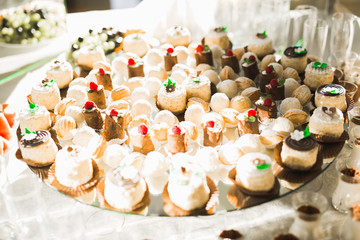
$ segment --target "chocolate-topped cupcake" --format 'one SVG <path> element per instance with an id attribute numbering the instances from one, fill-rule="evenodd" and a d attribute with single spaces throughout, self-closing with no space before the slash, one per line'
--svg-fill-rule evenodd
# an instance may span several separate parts
<path id="1" fill-rule="evenodd" d="M 252 109 L 250 109 L 247 113 L 243 118 L 244 119 L 239 119 L 238 127 L 239 135 L 241 136 L 249 133 L 250 134 L 259 134 L 259 124 L 256 110 Z"/>
<path id="2" fill-rule="evenodd" d="M 103 86 L 105 90 L 112 91 L 113 87 L 112 79 L 111 76 L 111 72 L 107 71 L 106 72 L 103 68 L 99 68 L 98 72 L 95 75 L 97 79 L 98 84 Z"/>
<path id="3" fill-rule="evenodd" d="M 287 137 L 283 144 L 281 152 L 281 157 L 283 164 L 290 168 L 294 170 L 307 170 L 311 168 L 316 163 L 317 159 L 319 145 L 310 135 L 308 127 L 306 127 L 305 131 L 300 131 L 296 130 Z"/>
<path id="4" fill-rule="evenodd" d="M 213 66 L 213 59 L 212 52 L 208 45 L 198 45 L 195 51 L 196 66 L 200 64 L 207 64 L 211 66 Z"/>
<path id="5" fill-rule="evenodd" d="M 168 72 L 172 70 L 173 66 L 177 64 L 178 63 L 177 59 L 177 55 L 175 54 L 174 53 L 174 49 L 172 48 L 168 48 L 165 55 L 164 56 L 164 64 L 165 72 L 166 70 Z"/>
<path id="6" fill-rule="evenodd" d="M 249 58 L 244 58 L 244 62 L 241 66 L 244 72 L 244 76 L 253 80 L 255 80 L 255 79 L 259 73 L 259 71 L 256 59 L 254 55 L 250 55 Z"/>
<path id="7" fill-rule="evenodd" d="M 271 95 L 272 99 L 275 100 L 283 100 L 285 97 L 285 89 L 284 87 L 285 79 L 272 79 L 270 82 L 270 84 L 266 85 L 265 91 L 266 89 L 266 94 Z"/>
<path id="8" fill-rule="evenodd" d="M 88 126 L 96 130 L 101 129 L 102 129 L 103 125 L 103 119 L 101 115 L 101 113 L 93 101 L 87 101 L 84 106 L 82 113 Z"/>
<path id="9" fill-rule="evenodd" d="M 230 49 L 232 48 L 232 44 L 227 35 L 227 27 L 225 26 L 220 26 L 210 30 L 205 36 L 203 40 L 204 44 L 205 44 L 211 47 L 211 46 L 216 45 L 220 47 L 224 50 Z"/>
<path id="10" fill-rule="evenodd" d="M 296 45 L 298 46 L 292 47 L 288 47 L 284 52 L 282 55 L 281 60 L 281 64 L 283 65 L 284 69 L 288 67 L 290 67 L 294 69 L 299 73 L 303 73 L 304 72 L 307 65 L 307 51 L 305 48 L 301 47 L 301 44 Z"/>
<path id="11" fill-rule="evenodd" d="M 257 33 L 252 40 L 248 45 L 248 49 L 249 51 L 254 53 L 260 58 L 262 58 L 269 54 L 271 54 L 274 52 L 272 44 L 272 39 L 267 35 L 266 31 L 265 31 L 261 33 Z"/>
<path id="12" fill-rule="evenodd" d="M 340 85 L 336 84 L 326 84 L 328 85 L 323 85 L 317 88 L 317 89 L 315 93 L 315 104 L 317 107 L 322 106 L 334 107 L 339 109 L 343 112 L 345 112 L 347 108 L 346 98 L 345 93 L 346 95 L 346 91 L 344 87 Z"/>
<path id="13" fill-rule="evenodd" d="M 106 100 L 103 86 L 101 84 L 100 86 L 98 85 L 94 82 L 90 82 L 90 86 L 87 95 L 88 95 L 88 99 L 89 101 L 93 101 L 100 109 L 105 109 L 106 107 Z"/>
<path id="14" fill-rule="evenodd" d="M 257 101 L 256 104 L 259 117 L 260 121 L 263 122 L 271 118 L 277 118 L 277 110 L 276 103 L 269 97 L 265 97 L 267 98 L 262 98 Z"/>
<path id="15" fill-rule="evenodd" d="M 331 67 L 331 66 L 326 63 L 314 62 L 312 62 L 307 65 L 305 72 L 305 75 L 304 84 L 308 86 L 312 91 L 315 91 L 319 86 L 327 84 L 331 84 L 334 80 L 334 72 Z"/>
<path id="16" fill-rule="evenodd" d="M 273 66 L 269 65 L 271 66 L 267 66 L 266 69 L 261 72 L 260 77 L 260 89 L 262 93 L 265 93 L 266 91 L 265 86 L 269 84 L 272 79 L 277 79 L 279 76 L 276 71 L 275 71 Z"/>
<path id="17" fill-rule="evenodd" d="M 236 57 L 233 53 L 232 50 L 228 49 L 225 54 L 221 56 L 221 66 L 223 69 L 226 65 L 227 66 L 231 67 L 234 71 L 235 73 L 239 73 L 240 71 L 239 62 Z"/>
<path id="18" fill-rule="evenodd" d="M 48 166 L 54 162 L 58 149 L 55 143 L 51 137 L 50 132 L 45 130 L 31 131 L 26 128 L 25 133 L 20 140 L 19 145 L 22 157 L 25 162 L 31 166 L 36 167 Z"/>

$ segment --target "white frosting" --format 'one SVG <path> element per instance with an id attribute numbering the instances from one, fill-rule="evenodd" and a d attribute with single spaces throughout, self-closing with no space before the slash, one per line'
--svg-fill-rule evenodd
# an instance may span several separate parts
<path id="1" fill-rule="evenodd" d="M 240 158 L 243 154 L 243 153 L 238 144 L 229 142 L 231 143 L 228 143 L 220 146 L 219 151 L 219 155 L 221 162 L 227 165 L 235 165 Z"/>
<path id="2" fill-rule="evenodd" d="M 145 159 L 145 155 L 142 154 L 137 152 L 132 152 L 132 153 L 126 156 L 121 162 L 121 166 L 124 167 L 124 166 L 127 167 L 131 166 L 136 168 L 137 170 L 141 172 L 143 167 L 143 164 Z"/>
<path id="3" fill-rule="evenodd" d="M 210 81 L 206 76 L 202 75 L 198 77 L 190 76 L 184 80 L 185 81 L 181 84 L 185 87 L 187 93 L 187 97 L 189 98 L 194 97 L 198 97 L 202 99 L 207 102 L 210 100 L 211 94 Z M 195 80 L 199 82 L 197 82 L 193 81 Z"/>
<path id="4" fill-rule="evenodd" d="M 58 152 L 56 156 L 55 164 L 55 175 L 57 179 L 62 185 L 75 188 L 80 185 L 87 183 L 91 179 L 93 175 L 93 169 L 91 157 L 87 149 L 79 146 L 73 145 L 69 145 Z"/>
<path id="5" fill-rule="evenodd" d="M 173 26 L 166 31 L 166 41 L 172 45 L 174 46 L 178 46 L 182 45 L 184 46 L 189 44 L 191 40 L 190 38 L 191 36 L 190 32 L 186 27 L 178 26 Z"/>
<path id="6" fill-rule="evenodd" d="M 139 100 L 138 100 L 132 105 L 132 109 L 133 117 L 135 117 L 139 115 L 144 114 L 148 117 L 149 117 L 152 111 L 152 107 L 150 103 L 147 100 L 141 99 Z"/>
<path id="7" fill-rule="evenodd" d="M 88 87 L 88 83 L 89 83 L 87 79 L 82 77 L 78 77 L 80 78 L 77 78 L 70 82 L 69 87 L 71 87 L 77 85 L 85 87 Z"/>
<path id="8" fill-rule="evenodd" d="M 238 91 L 236 82 L 232 80 L 225 80 L 221 82 L 217 85 L 217 90 L 219 93 L 223 93 L 227 95 L 227 97 L 231 99 L 232 98 L 236 96 Z"/>
<path id="9" fill-rule="evenodd" d="M 217 151 L 212 147 L 206 147 L 199 149 L 196 154 L 196 162 L 207 174 L 210 173 L 214 173 L 218 171 L 219 171 L 221 163 L 219 159 L 219 155 Z"/>
<path id="10" fill-rule="evenodd" d="M 144 161 L 143 169 L 142 170 L 142 174 L 146 177 L 158 177 L 165 174 L 168 169 L 168 165 L 166 159 L 162 153 L 155 151 L 151 151 L 153 152 L 148 153 Z"/>
<path id="11" fill-rule="evenodd" d="M 49 68 L 46 73 L 46 78 L 50 80 L 53 79 L 57 82 L 56 83 L 60 89 L 68 86 L 71 81 L 73 77 L 73 70 L 70 63 L 69 63 L 65 61 L 61 61 L 55 60 L 56 61 L 52 62 Z"/>
<path id="12" fill-rule="evenodd" d="M 178 63 L 182 64 L 186 64 L 187 62 L 188 57 L 190 53 L 189 54 L 189 50 L 186 47 L 182 46 L 176 46 L 174 50 L 174 54 L 176 54 Z"/>
<path id="13" fill-rule="evenodd" d="M 181 70 L 173 70 L 171 74 L 171 79 L 174 79 L 174 81 L 180 84 L 184 83 L 183 82 L 187 77 L 187 75 L 185 71 Z"/>
<path id="14" fill-rule="evenodd" d="M 154 77 L 150 77 L 145 80 L 143 85 L 145 89 L 147 89 L 149 92 L 151 98 L 153 98 L 158 92 L 162 85 L 162 81 L 161 83 L 160 79 Z"/>
<path id="15" fill-rule="evenodd" d="M 68 116 L 73 118 L 76 122 L 79 127 L 85 120 L 84 117 L 82 113 L 82 109 L 80 107 L 76 106 L 70 106 L 66 109 L 65 114 L 65 116 Z"/>
<path id="16" fill-rule="evenodd" d="M 211 46 L 210 47 L 212 54 L 214 62 L 219 61 L 224 52 L 224 50 L 218 45 L 215 44 Z"/>
<path id="17" fill-rule="evenodd" d="M 150 94 L 148 90 L 144 87 L 137 87 L 139 88 L 135 88 L 133 92 L 131 94 L 131 98 L 132 102 L 136 102 L 138 100 L 142 99 L 148 101 L 150 100 Z"/>
<path id="18" fill-rule="evenodd" d="M 56 82 L 43 84 L 42 81 L 37 81 L 32 87 L 31 91 L 31 95 L 33 103 L 44 106 L 49 110 L 53 110 L 58 103 L 59 103 L 61 99 L 60 96 L 60 92 Z"/>
<path id="19" fill-rule="evenodd" d="M 157 66 L 147 67 L 145 70 L 145 75 L 150 78 L 151 77 L 152 77 L 164 80 L 168 77 L 167 73 L 164 68 L 164 67 L 159 65 Z"/>
<path id="20" fill-rule="evenodd" d="M 285 98 L 281 103 L 279 108 L 281 113 L 284 114 L 289 110 L 292 109 L 302 109 L 302 106 L 300 102 L 297 98 L 291 97 L 287 98 Z"/>
<path id="21" fill-rule="evenodd" d="M 322 109 L 323 106 L 320 107 L 317 107 L 314 111 L 312 115 L 313 118 L 313 116 L 320 120 L 321 120 L 325 123 L 338 123 L 339 121 L 343 122 L 344 120 L 344 116 L 342 112 L 339 109 L 335 108 L 336 110 L 335 114 L 334 114 L 331 116 L 325 113 Z M 328 113 L 331 114 L 331 111 L 327 110 Z"/>
<path id="22" fill-rule="evenodd" d="M 93 141 L 98 141 L 99 136 L 92 127 L 84 126 L 79 129 L 78 130 L 75 134 L 72 141 L 73 141 L 74 144 L 77 145 L 84 147 L 89 147 Z"/>
<path id="23" fill-rule="evenodd" d="M 20 128 L 22 133 L 25 133 L 25 128 L 27 128 L 31 131 L 42 130 L 48 130 L 51 126 L 50 112 L 43 106 L 39 106 L 36 111 L 31 111 L 29 107 L 26 108 L 21 110 L 19 114 L 19 120 Z"/>
<path id="24" fill-rule="evenodd" d="M 241 157 L 238 162 L 236 168 L 236 181 L 241 182 L 244 187 L 250 190 L 255 191 L 264 191 L 269 190 L 273 187 L 275 182 L 275 178 L 273 175 L 271 165 L 271 159 L 270 157 L 264 154 L 260 153 L 248 153 Z M 256 159 L 263 160 L 266 162 L 264 163 L 270 165 L 267 169 L 257 169 L 257 163 Z"/>
<path id="25" fill-rule="evenodd" d="M 74 98 L 76 101 L 78 107 L 83 107 L 87 100 L 88 99 L 87 94 L 87 88 L 82 86 L 76 85 L 74 86 L 73 86 L 68 89 L 66 97 L 69 98 Z"/>
<path id="26" fill-rule="evenodd" d="M 128 58 L 127 58 L 124 56 L 117 56 L 112 62 L 112 68 L 117 75 L 119 75 L 120 78 L 124 77 L 128 78 L 128 71 L 127 66 L 128 62 Z"/>
<path id="27" fill-rule="evenodd" d="M 200 126 L 202 119 L 205 114 L 205 112 L 202 106 L 198 104 L 193 104 L 189 106 L 185 112 L 185 121 L 189 121 L 192 122 L 198 126 Z"/>
<path id="28" fill-rule="evenodd" d="M 173 126 L 178 123 L 178 119 L 177 118 L 174 114 L 167 110 L 160 110 L 156 115 L 154 119 L 154 123 L 156 124 L 164 122 L 165 123 L 169 126 Z"/>
<path id="29" fill-rule="evenodd" d="M 136 54 L 140 57 L 141 57 L 145 56 L 147 52 L 150 48 L 146 41 L 144 39 L 144 34 L 136 33 L 132 34 L 131 34 L 125 37 L 123 41 L 123 48 L 125 52 L 131 52 Z"/>
<path id="30" fill-rule="evenodd" d="M 294 132 L 290 133 L 291 139 L 292 139 L 296 141 L 300 141 L 300 140 L 304 139 L 305 135 L 304 137 L 304 133 L 303 131 L 295 130 Z"/>
<path id="31" fill-rule="evenodd" d="M 294 131 L 294 126 L 292 122 L 288 119 L 286 118 L 280 117 L 276 119 L 275 119 L 274 123 L 272 127 L 272 131 L 273 130 L 281 134 L 281 135 L 286 137 L 290 135 L 290 133 Z"/>
<path id="32" fill-rule="evenodd" d="M 259 135 L 255 134 L 246 134 L 242 136 L 235 142 L 235 145 L 242 150 L 244 154 L 249 153 L 256 152 L 260 152 L 264 150 L 264 147 L 261 142 L 259 138 Z"/>
<path id="33" fill-rule="evenodd" d="M 215 93 L 211 98 L 210 105 L 211 109 L 216 112 L 220 112 L 222 109 L 227 108 L 228 108 L 230 103 L 229 99 L 226 94 L 222 93 Z"/>
<path id="34" fill-rule="evenodd" d="M 206 178 L 205 174 L 201 171 L 188 171 L 184 173 L 177 169 L 170 172 L 168 187 L 169 196 L 172 202 L 176 205 L 185 210 L 190 210 L 194 209 L 199 208 L 205 205 L 209 198 L 210 189 L 207 185 Z"/>
<path id="35" fill-rule="evenodd" d="M 106 201 L 113 207 L 120 209 L 130 209 L 142 200 L 146 191 L 146 184 L 143 178 L 139 178 L 141 179 L 133 185 L 132 184 L 128 185 L 122 182 L 127 180 L 134 181 L 137 177 L 138 171 L 132 167 L 125 167 L 116 169 L 108 173 L 105 178 L 104 196 Z"/>
<path id="36" fill-rule="evenodd" d="M 106 61 L 106 59 L 103 48 L 100 46 L 94 45 L 96 46 L 85 46 L 81 48 L 78 52 L 78 56 L 76 60 L 76 62 L 78 65 L 85 66 L 89 68 L 93 68 L 94 64 L 99 61 Z"/>
<path id="37" fill-rule="evenodd" d="M 124 147 L 118 144 L 112 144 L 106 148 L 104 155 L 104 162 L 109 166 L 113 168 L 115 168 L 119 167 L 122 160 L 129 155 L 129 151 Z"/>
<path id="38" fill-rule="evenodd" d="M 94 82 L 98 84 L 97 78 L 96 75 L 98 73 L 98 69 L 93 69 L 93 71 L 92 69 L 86 77 L 87 83 L 87 85 L 88 87 L 90 82 Z"/>
<path id="39" fill-rule="evenodd" d="M 166 91 L 166 87 L 164 86 L 161 87 L 158 93 L 158 98 L 176 99 L 177 98 L 182 97 L 186 95 L 186 89 L 181 85 L 180 84 L 176 84 L 175 91 L 169 92 Z"/>

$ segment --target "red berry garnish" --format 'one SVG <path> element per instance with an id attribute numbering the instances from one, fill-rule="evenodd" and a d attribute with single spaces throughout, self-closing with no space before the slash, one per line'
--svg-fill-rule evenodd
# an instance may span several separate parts
<path id="1" fill-rule="evenodd" d="M 97 91 L 98 89 L 98 85 L 94 82 L 90 82 L 90 90 L 93 91 Z"/>
<path id="2" fill-rule="evenodd" d="M 196 49 L 196 52 L 203 52 L 204 49 L 202 45 L 198 45 Z"/>
<path id="3" fill-rule="evenodd" d="M 118 112 L 114 107 L 112 110 L 111 108 L 110 115 L 111 116 L 118 116 L 119 113 Z"/>
<path id="4" fill-rule="evenodd" d="M 211 128 L 213 128 L 215 126 L 215 122 L 213 121 L 210 121 L 206 122 L 206 127 Z"/>
<path id="5" fill-rule="evenodd" d="M 272 102 L 271 98 L 266 98 L 264 101 L 264 105 L 268 107 L 271 107 L 272 106 Z"/>
<path id="6" fill-rule="evenodd" d="M 248 117 L 254 116 L 255 118 L 257 113 L 256 111 L 257 110 L 252 109 L 248 111 Z"/>
<path id="7" fill-rule="evenodd" d="M 143 123 L 139 125 L 138 128 L 138 132 L 143 135 L 146 135 L 148 132 L 148 127 L 144 124 Z"/>
<path id="8" fill-rule="evenodd" d="M 270 82 L 271 87 L 273 88 L 278 86 L 278 82 L 277 79 L 272 79 Z"/>
<path id="9" fill-rule="evenodd" d="M 135 60 L 133 58 L 129 58 L 128 63 L 128 65 L 135 65 Z"/>
<path id="10" fill-rule="evenodd" d="M 99 74 L 101 75 L 105 75 L 105 72 L 103 68 L 99 68 Z"/>
<path id="11" fill-rule="evenodd" d="M 168 48 L 167 51 L 167 53 L 172 54 L 174 51 L 174 49 L 172 48 Z"/>
<path id="12" fill-rule="evenodd" d="M 231 57 L 234 55 L 231 49 L 228 49 L 226 52 L 226 56 Z"/>
<path id="13" fill-rule="evenodd" d="M 181 134 L 181 130 L 179 126 L 175 125 L 172 129 L 172 132 L 176 135 L 180 135 Z"/>
<path id="14" fill-rule="evenodd" d="M 256 60 L 255 56 L 254 55 L 250 55 L 248 59 L 252 62 L 255 62 Z"/>
<path id="15" fill-rule="evenodd" d="M 95 103 L 91 101 L 87 101 L 84 106 L 85 109 L 88 110 L 89 110 L 95 107 Z"/>
<path id="16" fill-rule="evenodd" d="M 273 69 L 273 67 L 271 66 L 267 66 L 265 70 L 267 74 L 272 73 Z"/>

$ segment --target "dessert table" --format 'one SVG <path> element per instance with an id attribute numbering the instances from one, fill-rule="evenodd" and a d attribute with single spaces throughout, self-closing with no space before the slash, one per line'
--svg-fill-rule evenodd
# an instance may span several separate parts
<path id="1" fill-rule="evenodd" d="M 328 239 L 338 239 L 347 215 L 336 211 L 331 205 L 331 198 L 336 186 L 338 176 L 334 163 L 319 176 L 303 187 L 279 199 L 250 208 L 232 212 L 218 211 L 215 215 L 209 216 L 174 218 L 166 217 L 129 215 L 103 210 L 80 203 L 50 188 L 35 178 L 34 174 L 28 169 L 26 165 L 15 158 L 17 144 L 13 142 L 13 146 L 8 155 L 8 163 L 7 170 L 9 183 L 21 176 L 30 182 L 35 181 L 39 188 L 39 193 L 43 204 L 39 210 L 39 215 L 33 217 L 36 221 L 39 236 L 35 239 L 77 239 L 117 239 L 215 239 L 223 229 L 236 229 L 244 235 L 243 239 L 271 239 L 280 232 L 288 232 L 295 215 L 292 205 L 292 198 L 297 192 L 307 190 L 315 191 L 324 195 L 329 200 L 329 207 L 322 218 L 321 224 L 324 228 Z M 44 63 L 68 49 L 68 40 L 82 35 L 90 28 L 96 28 L 96 26 L 107 26 L 122 27 L 122 23 L 126 21 L 126 28 L 144 28 L 153 29 L 162 25 L 159 19 L 145 25 L 144 19 L 152 16 L 146 9 L 147 5 L 143 4 L 134 9 L 102 11 L 68 14 L 67 20 L 68 30 L 67 36 L 57 40 L 42 48 L 31 52 L 0 58 L 0 80 L 18 70 L 20 66 L 38 63 L 31 72 L 14 78 L 10 81 L 0 83 L 0 102 L 6 102 L 13 105 L 16 111 L 26 104 L 26 95 L 30 91 L 32 83 L 43 74 Z M 3 207 L 6 196 L 0 192 L 0 221 L 7 218 L 14 221 L 14 216 L 7 214 Z M 336 160 L 348 158 L 352 150 L 346 145 Z M 59 215 L 57 208 L 65 210 Z M 5 73 L 4 68 L 10 69 L 10 73 Z M 51 219 L 61 219 L 55 222 Z M 141 18 L 135 16 L 145 16 Z"/>

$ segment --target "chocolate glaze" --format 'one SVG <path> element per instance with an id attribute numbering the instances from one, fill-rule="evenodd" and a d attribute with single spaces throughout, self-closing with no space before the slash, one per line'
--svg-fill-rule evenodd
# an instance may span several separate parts
<path id="1" fill-rule="evenodd" d="M 266 36 L 262 33 L 257 33 L 256 36 L 257 38 L 261 39 L 265 39 L 268 37 Z"/>
<path id="2" fill-rule="evenodd" d="M 255 122 L 251 122 L 246 120 L 240 120 L 238 124 L 238 129 L 240 137 L 241 136 L 247 134 L 247 133 L 252 134 L 259 134 L 259 123 L 257 119 Z"/>
<path id="3" fill-rule="evenodd" d="M 293 140 L 290 135 L 289 137 L 286 138 L 285 142 L 287 146 L 293 149 L 300 151 L 309 151 L 313 149 L 318 146 L 317 142 L 311 137 L 309 137 L 302 139 L 299 141 Z"/>
<path id="4" fill-rule="evenodd" d="M 93 101 L 100 109 L 105 109 L 107 105 L 106 104 L 106 100 L 105 96 L 104 89 L 101 84 L 99 86 L 97 91 L 88 91 L 87 96 L 89 101 Z"/>
<path id="5" fill-rule="evenodd" d="M 195 53 L 196 65 L 196 66 L 203 63 L 206 64 L 210 64 L 208 65 L 213 66 L 213 59 L 211 50 L 207 50 L 209 51 L 197 52 Z"/>
<path id="6" fill-rule="evenodd" d="M 213 147 L 220 145 L 222 142 L 223 136 L 223 132 L 221 131 L 212 131 L 211 128 L 206 127 L 202 130 L 204 130 L 204 137 L 203 142 L 204 146 L 208 146 Z"/>
<path id="7" fill-rule="evenodd" d="M 336 96 L 341 95 L 346 93 L 344 92 L 346 92 L 344 87 L 340 85 L 336 84 L 325 84 L 327 85 L 323 85 L 317 88 L 317 93 L 325 96 Z M 324 88 L 326 88 L 329 87 L 333 89 L 341 89 L 341 92 L 339 93 L 330 93 L 329 91 L 325 91 Z"/>
<path id="8" fill-rule="evenodd" d="M 301 213 L 299 217 L 304 220 L 307 221 L 314 221 L 318 219 L 318 215 L 320 214 L 320 210 L 317 208 L 311 205 L 303 205 L 299 207 L 298 206 L 297 211 Z"/>
<path id="9" fill-rule="evenodd" d="M 264 121 L 269 119 L 272 118 L 276 118 L 277 116 L 277 110 L 276 105 L 270 107 L 266 106 L 263 104 L 257 104 L 257 109 L 260 121 L 264 122 Z"/>
<path id="10" fill-rule="evenodd" d="M 174 65 L 178 64 L 177 57 L 176 55 L 165 55 L 164 58 L 164 65 L 165 71 L 171 71 Z"/>
<path id="11" fill-rule="evenodd" d="M 253 82 L 259 73 L 259 71 L 258 66 L 256 62 L 253 63 L 249 65 L 245 64 L 247 63 L 242 64 L 242 68 L 244 72 L 244 76 L 253 80 Z"/>
<path id="12" fill-rule="evenodd" d="M 272 99 L 275 100 L 283 100 L 285 97 L 285 90 L 284 85 L 272 88 L 269 83 L 267 86 L 266 84 L 266 90 L 265 88 L 266 94 L 270 94 Z"/>
<path id="13" fill-rule="evenodd" d="M 128 74 L 129 78 L 136 77 L 142 77 L 146 76 L 144 74 L 144 65 L 142 64 L 137 64 L 133 65 L 128 65 Z"/>
<path id="14" fill-rule="evenodd" d="M 226 65 L 227 66 L 231 67 L 234 71 L 235 73 L 239 73 L 240 71 L 239 63 L 235 55 L 231 56 L 229 56 L 223 55 L 221 58 L 221 66 L 223 69 Z"/>
<path id="15" fill-rule="evenodd" d="M 219 237 L 223 239 L 226 239 L 233 240 L 241 238 L 243 235 L 239 232 L 235 230 L 231 229 L 232 230 L 224 230 L 220 233 Z"/>
<path id="16" fill-rule="evenodd" d="M 36 136 L 34 136 L 34 138 L 28 140 L 23 137 L 20 141 L 21 146 L 25 148 L 29 148 L 38 146 L 47 141 L 48 141 L 51 136 L 49 131 L 42 130 L 38 130 L 37 132 L 36 130 Z"/>
<path id="17" fill-rule="evenodd" d="M 270 84 L 270 82 L 272 79 L 276 79 L 280 77 L 279 76 L 275 71 L 270 72 L 272 73 L 267 74 L 265 70 L 261 72 L 260 77 L 260 89 L 262 93 L 265 93 L 266 91 L 266 85 Z"/>
<path id="18" fill-rule="evenodd" d="M 288 234 L 281 234 L 275 237 L 274 240 L 299 240 L 299 238 L 294 235 L 290 233 L 286 233 Z"/>
<path id="19" fill-rule="evenodd" d="M 357 125 L 360 125 L 360 116 L 355 116 L 351 119 L 351 123 L 352 122 Z"/>
<path id="20" fill-rule="evenodd" d="M 306 52 L 307 53 L 297 54 L 295 53 L 295 49 L 300 48 L 298 47 L 294 46 L 296 47 L 289 47 L 284 51 L 284 55 L 288 57 L 295 58 L 299 58 L 304 56 L 308 53 Z"/>
<path id="21" fill-rule="evenodd" d="M 97 79 L 97 81 L 99 85 L 103 85 L 105 90 L 112 91 L 113 87 L 112 79 L 110 73 L 106 73 L 103 75 L 97 74 L 95 75 Z"/>
<path id="22" fill-rule="evenodd" d="M 95 107 L 90 110 L 87 110 L 83 108 L 82 112 L 86 122 L 88 126 L 96 130 L 97 129 L 102 129 L 103 125 L 103 119 L 101 115 L 101 113 L 98 108 Z"/>
<path id="23" fill-rule="evenodd" d="M 186 152 L 187 142 L 186 143 L 185 133 L 183 133 L 178 135 L 176 134 L 168 134 L 168 138 L 167 147 L 168 151 L 174 154 L 182 152 Z"/>

